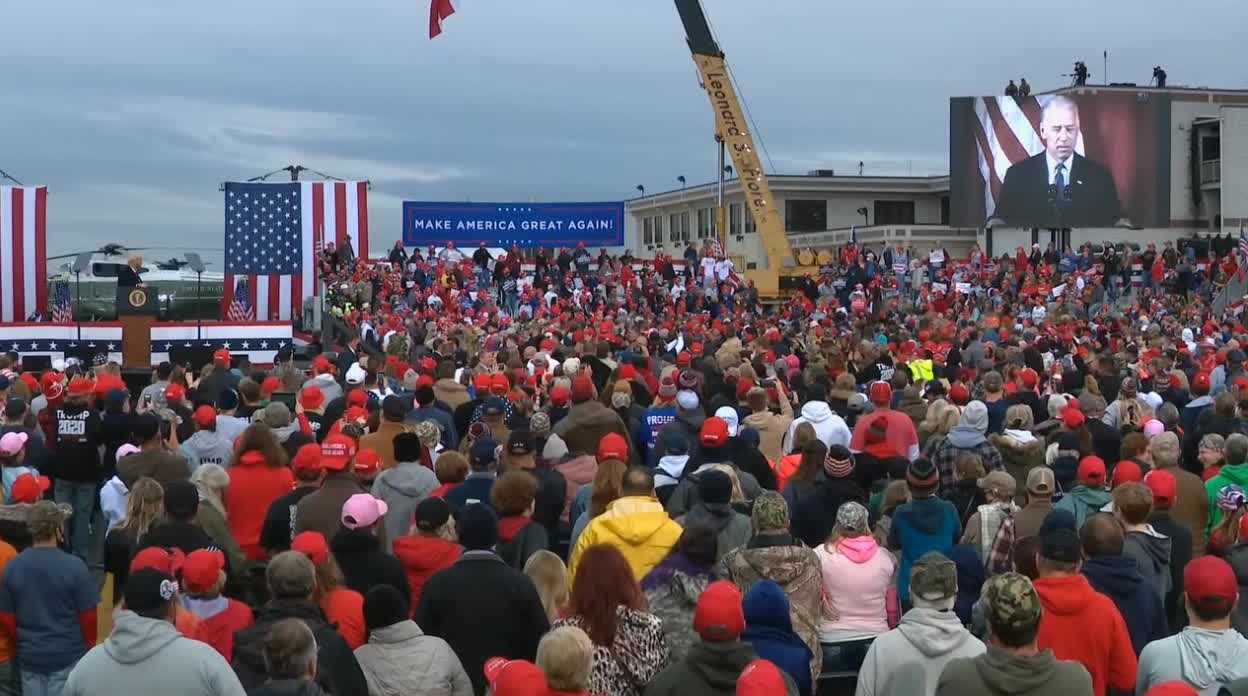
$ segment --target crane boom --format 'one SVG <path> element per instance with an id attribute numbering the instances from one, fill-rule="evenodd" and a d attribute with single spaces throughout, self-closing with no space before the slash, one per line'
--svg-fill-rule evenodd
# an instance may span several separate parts
<path id="1" fill-rule="evenodd" d="M 792 252 L 780 213 L 777 208 L 740 101 L 728 70 L 725 58 L 713 36 L 699 0 L 674 0 L 685 30 L 687 41 L 702 82 L 715 112 L 717 137 L 724 142 L 733 161 L 750 212 L 763 242 L 767 258 L 757 271 L 746 271 L 746 276 L 754 281 L 761 295 L 774 296 L 779 294 L 779 276 L 782 265 L 792 259 Z"/>

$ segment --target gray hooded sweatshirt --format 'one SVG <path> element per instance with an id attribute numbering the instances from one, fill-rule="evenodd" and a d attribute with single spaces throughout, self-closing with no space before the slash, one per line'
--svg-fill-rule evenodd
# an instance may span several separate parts
<path id="1" fill-rule="evenodd" d="M 1189 626 L 1178 634 L 1149 643 L 1139 655 L 1136 694 L 1141 695 L 1157 684 L 1175 680 L 1187 682 L 1196 688 L 1202 696 L 1217 696 L 1220 687 L 1238 679 L 1248 677 L 1248 639 L 1233 629 L 1214 631 Z"/>
<path id="2" fill-rule="evenodd" d="M 386 550 L 391 553 L 393 541 L 409 533 L 417 505 L 440 485 L 434 472 L 417 463 L 398 463 L 395 467 L 381 472 L 374 481 L 371 492 L 373 496 L 384 501 L 389 506 L 385 516 Z"/>
<path id="3" fill-rule="evenodd" d="M 976 657 L 986 651 L 985 645 L 966 629 L 953 611 L 944 612 L 927 608 L 915 608 L 904 614 L 898 627 L 878 636 L 869 649 L 858 677 L 856 696 L 931 696 L 935 693 L 940 674 L 952 659 Z"/>
<path id="4" fill-rule="evenodd" d="M 189 463 L 192 473 L 201 466 L 205 464 L 216 464 L 224 468 L 229 467 L 233 454 L 232 443 L 216 431 L 198 430 L 188 439 L 180 445 L 183 454 Z"/>
<path id="5" fill-rule="evenodd" d="M 134 696 L 245 696 L 245 692 L 233 670 L 220 654 L 208 644 L 184 637 L 167 621 L 144 618 L 130 611 L 122 610 L 115 615 L 113 630 L 105 642 L 93 648 L 79 661 L 70 674 L 62 692 L 63 696 L 86 696 L 100 693 L 102 688 L 112 693 Z"/>

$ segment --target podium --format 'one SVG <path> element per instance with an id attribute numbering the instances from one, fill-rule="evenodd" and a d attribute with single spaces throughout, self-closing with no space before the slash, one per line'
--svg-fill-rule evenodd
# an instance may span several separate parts
<path id="1" fill-rule="evenodd" d="M 117 287 L 116 302 L 118 318 L 122 326 L 122 366 L 128 368 L 140 368 L 149 369 L 151 365 L 151 339 L 152 327 L 159 314 L 159 303 L 155 287 Z"/>

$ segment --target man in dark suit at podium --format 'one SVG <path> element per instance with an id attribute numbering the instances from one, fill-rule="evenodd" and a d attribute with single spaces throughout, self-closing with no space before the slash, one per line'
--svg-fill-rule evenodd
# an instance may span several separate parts
<path id="1" fill-rule="evenodd" d="M 136 255 L 129 257 L 127 265 L 119 267 L 117 275 L 118 287 L 135 287 L 142 286 L 143 282 L 139 274 L 142 267 L 143 260 L 141 256 Z"/>
<path id="2" fill-rule="evenodd" d="M 1103 165 L 1075 153 L 1075 147 L 1080 135 L 1079 113 L 1076 104 L 1070 98 L 1058 96 L 1051 99 L 1044 109 L 1041 120 L 1041 138 L 1045 146 L 1045 151 L 1015 164 L 1007 170 L 995 211 L 986 226 L 1059 227 L 1112 226 L 1118 224 L 1123 216 L 1112 175 Z"/>

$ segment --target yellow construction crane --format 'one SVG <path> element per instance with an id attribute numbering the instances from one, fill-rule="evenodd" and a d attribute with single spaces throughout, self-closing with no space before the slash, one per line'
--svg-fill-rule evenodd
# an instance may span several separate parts
<path id="1" fill-rule="evenodd" d="M 747 279 L 753 280 L 761 296 L 776 297 L 781 294 L 780 278 L 786 267 L 794 267 L 793 255 L 781 214 L 777 208 L 760 158 L 748 125 L 745 113 L 730 75 L 724 55 L 713 36 L 699 0 L 674 0 L 685 30 L 687 42 L 715 114 L 716 124 L 716 138 L 720 144 L 719 188 L 717 218 L 718 230 L 722 245 L 726 229 L 723 190 L 724 154 L 725 148 L 731 157 L 744 193 L 747 206 L 763 242 L 766 258 L 757 260 L 755 269 L 739 269 Z"/>

